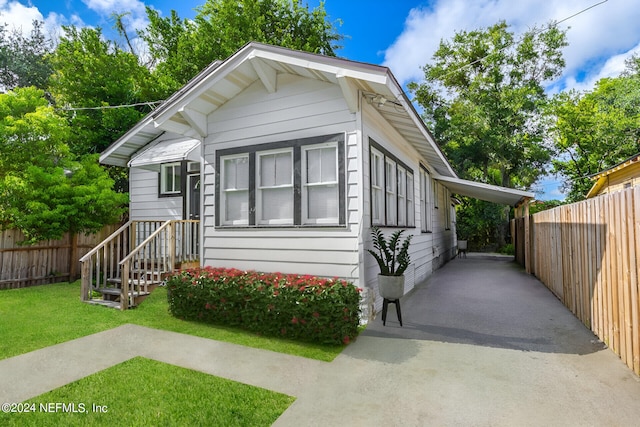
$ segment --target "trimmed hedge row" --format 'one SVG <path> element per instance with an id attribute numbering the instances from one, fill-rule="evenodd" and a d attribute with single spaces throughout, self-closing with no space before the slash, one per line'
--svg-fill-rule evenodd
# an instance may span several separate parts
<path id="1" fill-rule="evenodd" d="M 347 344 L 358 334 L 360 290 L 348 282 L 337 278 L 331 279 L 276 273 L 264 273 L 232 269 L 204 267 L 206 268 L 186 270 L 171 275 L 167 281 L 169 308 L 171 315 L 187 320 L 195 320 L 240 327 L 264 335 L 277 336 L 306 341 L 335 344 Z"/>

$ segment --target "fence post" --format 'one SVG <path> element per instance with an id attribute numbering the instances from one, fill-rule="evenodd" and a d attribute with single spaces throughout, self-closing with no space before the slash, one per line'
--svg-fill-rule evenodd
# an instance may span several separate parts
<path id="1" fill-rule="evenodd" d="M 69 281 L 72 282 L 77 279 L 77 274 L 78 252 L 78 233 L 70 233 L 70 250 Z"/>

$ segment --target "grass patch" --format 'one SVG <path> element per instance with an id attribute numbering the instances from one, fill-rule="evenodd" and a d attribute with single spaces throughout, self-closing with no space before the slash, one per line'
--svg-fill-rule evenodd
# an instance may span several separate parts
<path id="1" fill-rule="evenodd" d="M 27 401 L 36 411 L 32 413 L 0 413 L 0 426 L 82 426 L 125 425 L 130 426 L 175 425 L 267 426 L 272 424 L 295 399 L 286 395 L 140 357 L 130 360 Z M 42 411 L 40 404 L 47 408 L 55 402 L 74 405 L 75 413 L 64 412 L 60 406 L 55 413 Z M 106 412 L 94 411 L 94 405 L 105 407 Z"/>
<path id="2" fill-rule="evenodd" d="M 136 309 L 122 311 L 87 304 L 80 301 L 80 282 L 36 286 L 28 288 L 0 291 L 0 317 L 2 324 L 0 331 L 0 360 L 113 328 L 128 323 L 187 334 L 212 339 L 330 362 L 341 352 L 344 347 L 297 342 L 273 337 L 264 337 L 242 330 L 177 319 L 169 314 L 165 287 L 158 288 Z"/>

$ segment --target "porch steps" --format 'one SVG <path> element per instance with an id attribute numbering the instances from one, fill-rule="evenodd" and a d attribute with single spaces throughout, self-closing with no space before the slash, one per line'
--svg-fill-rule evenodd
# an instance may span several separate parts
<path id="1" fill-rule="evenodd" d="M 117 288 L 99 288 L 94 290 L 100 293 L 104 295 L 103 296 L 109 295 L 110 296 L 114 296 L 119 298 L 121 294 L 121 289 Z M 129 295 L 134 297 L 135 298 L 142 296 L 145 296 L 150 294 L 150 292 L 145 292 L 129 291 Z"/>

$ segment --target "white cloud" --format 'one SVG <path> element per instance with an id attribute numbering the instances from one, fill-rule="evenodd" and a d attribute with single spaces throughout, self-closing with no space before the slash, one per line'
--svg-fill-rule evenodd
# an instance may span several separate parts
<path id="1" fill-rule="evenodd" d="M 11 30 L 16 29 L 21 31 L 24 35 L 28 35 L 33 28 L 33 20 L 44 22 L 44 33 L 56 39 L 62 32 L 61 25 L 75 25 L 79 27 L 86 26 L 81 18 L 75 14 L 68 18 L 55 12 L 50 12 L 45 18 L 37 7 L 33 6 L 26 6 L 17 1 L 0 0 L 0 23 L 6 23 Z"/>
<path id="2" fill-rule="evenodd" d="M 110 18 L 113 13 L 124 13 L 126 14 L 124 18 L 125 23 L 135 30 L 145 28 L 148 22 L 146 16 L 145 4 L 139 0 L 82 0 L 86 7 L 107 18 Z"/>
<path id="3" fill-rule="evenodd" d="M 596 4 L 598 0 L 565 0 L 561 2 L 541 2 L 537 0 L 521 0 L 517 3 L 510 0 L 438 0 L 432 4 L 412 9 L 405 22 L 404 30 L 386 51 L 384 65 L 390 67 L 401 83 L 422 80 L 423 74 L 420 68 L 429 62 L 442 39 L 449 40 L 457 31 L 484 28 L 504 19 L 517 36 L 534 27 L 540 27 L 552 21 L 560 21 Z M 564 28 L 570 27 L 567 34 L 569 45 L 564 51 L 566 66 L 562 80 L 553 85 L 556 91 L 568 88 L 589 89 L 600 76 L 617 75 L 623 68 L 624 59 L 640 42 L 640 7 L 626 0 L 609 0 L 559 24 Z"/>
<path id="4" fill-rule="evenodd" d="M 0 23 L 7 24 L 9 29 L 16 29 L 21 31 L 24 33 L 29 33 L 33 27 L 32 24 L 33 20 L 38 20 L 42 21 L 43 17 L 39 10 L 35 7 L 28 7 L 16 1 L 12 1 L 0 0 Z"/>

